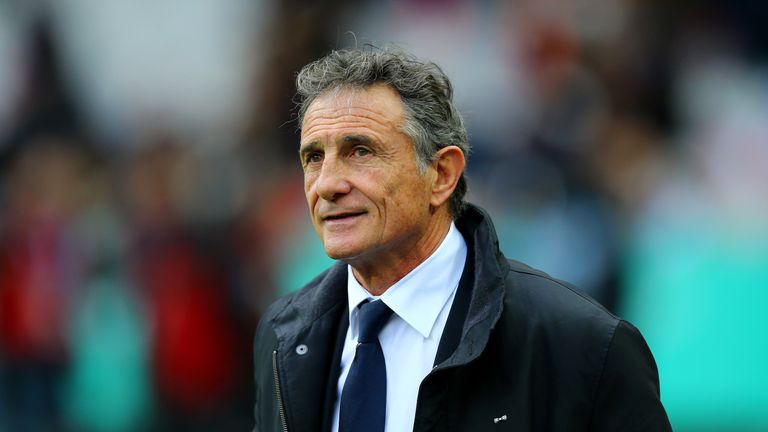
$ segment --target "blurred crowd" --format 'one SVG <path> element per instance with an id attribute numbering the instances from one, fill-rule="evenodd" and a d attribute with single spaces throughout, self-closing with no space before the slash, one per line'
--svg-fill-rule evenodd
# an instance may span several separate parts
<path id="1" fill-rule="evenodd" d="M 768 429 L 768 314 L 768 58 L 768 8 L 758 2 L 714 0 L 672 2 L 629 0 L 404 0 L 370 1 L 166 0 L 162 1 L 0 0 L 0 431 L 81 431 L 250 430 L 252 391 L 251 339 L 261 312 L 276 296 L 296 289 L 330 264 L 308 220 L 297 150 L 293 79 L 300 66 L 337 47 L 395 44 L 441 65 L 452 79 L 470 134 L 469 199 L 489 210 L 505 254 L 572 282 L 639 327 L 657 358 L 664 402 L 676 431 L 753 431 Z"/>

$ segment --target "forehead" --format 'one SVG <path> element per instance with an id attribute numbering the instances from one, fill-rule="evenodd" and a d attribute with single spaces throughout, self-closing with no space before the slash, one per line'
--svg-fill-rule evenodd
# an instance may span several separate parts
<path id="1" fill-rule="evenodd" d="M 397 92 L 389 86 L 382 84 L 378 84 L 369 87 L 361 88 L 344 87 L 321 94 L 309 106 L 304 116 L 301 133 L 302 139 L 309 136 L 326 131 L 351 128 L 364 128 L 382 131 L 389 129 L 398 132 L 405 118 L 404 107 Z"/>

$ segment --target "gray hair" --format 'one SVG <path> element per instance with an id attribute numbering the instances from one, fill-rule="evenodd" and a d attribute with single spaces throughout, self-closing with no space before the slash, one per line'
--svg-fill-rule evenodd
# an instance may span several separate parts
<path id="1" fill-rule="evenodd" d="M 448 78 L 439 66 L 431 62 L 423 62 L 411 55 L 400 51 L 372 49 L 367 50 L 357 49 L 335 50 L 326 56 L 303 67 L 298 74 L 296 84 L 298 96 L 298 124 L 301 129 L 307 109 L 316 98 L 328 91 L 334 91 L 345 87 L 366 88 L 379 83 L 385 84 L 397 91 L 403 104 L 406 118 L 402 130 L 414 143 L 417 165 L 422 173 L 426 171 L 428 165 L 436 159 L 436 151 L 448 146 L 458 146 L 466 157 L 470 149 L 466 130 L 461 116 L 452 101 L 453 89 Z M 463 172 L 449 201 L 449 211 L 454 219 L 460 216 L 466 205 L 464 198 L 467 190 L 467 181 Z"/>

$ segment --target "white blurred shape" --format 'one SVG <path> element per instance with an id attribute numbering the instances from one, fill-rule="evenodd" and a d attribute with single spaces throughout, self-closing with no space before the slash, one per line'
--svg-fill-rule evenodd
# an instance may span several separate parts
<path id="1" fill-rule="evenodd" d="M 56 35 L 61 43 L 69 79 L 83 100 L 87 116 L 98 129 L 112 138 L 126 137 L 140 127 L 160 123 L 172 129 L 199 132 L 219 131 L 236 125 L 255 96 L 251 84 L 260 63 L 254 54 L 260 52 L 259 43 L 262 29 L 270 16 L 271 2 L 263 0 L 58 0 L 50 2 Z"/>

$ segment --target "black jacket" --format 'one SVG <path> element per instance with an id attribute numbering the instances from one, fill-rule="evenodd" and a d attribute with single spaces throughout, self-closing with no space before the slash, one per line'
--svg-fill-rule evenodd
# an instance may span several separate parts
<path id="1" fill-rule="evenodd" d="M 515 261 L 508 261 L 498 250 L 498 241 L 488 215 L 472 205 L 456 223 L 468 244 L 467 264 L 439 346 L 435 367 L 420 385 L 414 431 L 665 431 L 671 429 L 659 396 L 658 374 L 654 360 L 639 331 L 572 287 Z M 255 404 L 255 431 L 315 432 L 329 429 L 339 370 L 339 358 L 347 326 L 346 265 L 339 263 L 315 278 L 301 290 L 277 301 L 270 307 L 257 328 L 254 349 L 256 396 Z"/>

